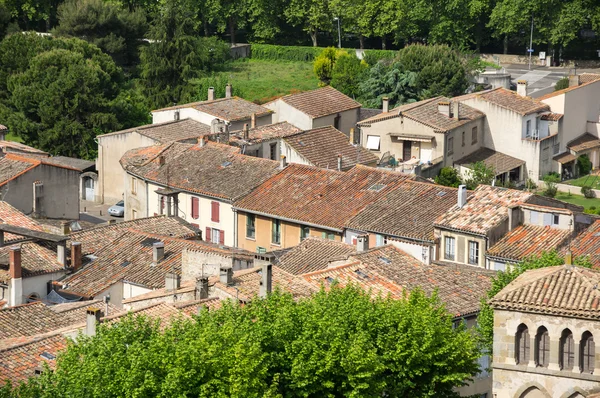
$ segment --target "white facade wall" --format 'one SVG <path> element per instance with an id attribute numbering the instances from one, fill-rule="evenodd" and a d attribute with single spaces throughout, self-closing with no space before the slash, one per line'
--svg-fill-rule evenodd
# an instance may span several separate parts
<path id="1" fill-rule="evenodd" d="M 125 281 L 125 282 L 122 283 L 123 291 L 122 295 L 123 299 L 123 300 L 141 295 L 149 292 L 153 290 L 149 288 L 140 286 L 138 285 L 129 283 Z"/>
<path id="2" fill-rule="evenodd" d="M 273 111 L 272 123 L 276 123 L 285 121 L 303 130 L 308 130 L 313 128 L 313 121 L 309 116 L 289 105 L 280 99 L 279 99 L 263 105 L 265 107 Z"/>
<path id="3" fill-rule="evenodd" d="M 388 243 L 389 243 L 415 258 L 425 264 L 429 265 L 434 254 L 433 251 L 433 246 L 419 244 L 402 241 L 395 240 L 388 238 Z"/>
<path id="4" fill-rule="evenodd" d="M 96 300 L 102 300 L 106 296 L 110 296 L 110 303 L 118 308 L 122 308 L 122 304 L 124 291 L 123 281 L 118 281 L 105 290 L 96 295 L 93 299 Z"/>
<path id="5" fill-rule="evenodd" d="M 322 127 L 329 126 L 335 126 L 335 119 L 339 114 L 340 118 L 338 129 L 344 133 L 349 136 L 351 128 L 355 128 L 356 124 L 359 120 L 359 116 L 360 108 L 356 108 L 335 114 L 324 116 L 319 118 L 313 119 L 312 124 L 312 128 Z"/>
<path id="6" fill-rule="evenodd" d="M 20 278 L 21 282 L 21 304 L 27 303 L 27 297 L 33 294 L 37 294 L 39 298 L 43 300 L 47 297 L 48 282 L 58 280 L 62 278 L 66 275 L 66 271 L 61 271 L 52 273 L 24 278 Z M 0 298 L 9 301 L 10 305 L 11 289 L 12 281 L 8 281 L 6 289 L 2 289 L 0 293 L 4 292 L 4 296 Z"/>
<path id="7" fill-rule="evenodd" d="M 281 154 L 286 156 L 286 161 L 289 163 L 293 163 L 307 165 L 312 165 L 312 163 L 310 162 L 296 151 L 295 149 L 290 146 L 283 140 L 281 140 Z M 337 164 L 333 165 L 330 165 L 330 168 L 337 168 Z"/>
<path id="8" fill-rule="evenodd" d="M 179 120 L 187 118 L 195 120 L 208 126 L 211 126 L 212 121 L 219 118 L 215 116 L 198 110 L 194 108 L 189 108 L 181 107 L 183 108 L 158 111 L 152 111 L 153 124 L 176 120 L 175 115 L 178 110 L 179 114 Z M 259 126 L 265 125 L 273 123 L 271 114 L 261 116 L 256 118 L 256 125 Z M 244 120 L 231 122 L 230 131 L 241 130 L 244 124 L 246 123 L 250 124 L 250 117 Z"/>

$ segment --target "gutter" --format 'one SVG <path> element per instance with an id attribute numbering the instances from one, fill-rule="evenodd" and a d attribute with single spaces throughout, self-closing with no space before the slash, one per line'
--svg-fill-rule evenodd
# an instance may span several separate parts
<path id="1" fill-rule="evenodd" d="M 237 212 L 238 211 L 259 215 L 265 217 L 277 219 L 284 221 L 291 222 L 296 224 L 328 230 L 340 233 L 344 233 L 344 230 L 312 223 L 294 219 L 285 217 L 277 216 L 270 214 L 258 211 L 248 210 L 242 208 L 232 207 L 233 210 Z"/>

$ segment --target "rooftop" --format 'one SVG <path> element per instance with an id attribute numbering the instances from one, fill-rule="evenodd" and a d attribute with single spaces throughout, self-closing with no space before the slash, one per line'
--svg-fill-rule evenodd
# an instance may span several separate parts
<path id="1" fill-rule="evenodd" d="M 346 135 L 332 126 L 327 126 L 305 131 L 284 138 L 285 142 L 295 150 L 301 156 L 313 165 L 318 167 L 336 169 L 338 162 L 338 155 L 342 155 L 342 170 L 346 170 L 358 164 L 375 165 L 379 158 L 365 148 L 359 145 L 355 146 L 350 143 Z"/>
<path id="2" fill-rule="evenodd" d="M 382 113 L 382 109 L 362 108 L 361 107 L 359 117 L 359 121 L 360 121 L 373 117 Z"/>
<path id="3" fill-rule="evenodd" d="M 203 146 L 179 143 L 174 143 L 144 148 L 133 149 L 125 153 L 121 160 L 121 164 L 127 172 L 159 184 L 225 200 L 233 200 L 246 194 L 272 176 L 278 172 L 279 162 L 240 154 L 240 149 L 227 145 L 209 142 Z"/>
<path id="4" fill-rule="evenodd" d="M 96 162 L 82 159 L 63 156 L 51 156 L 53 157 L 44 158 L 43 161 L 47 164 L 59 166 L 63 166 L 77 170 L 83 172 L 93 168 L 95 168 L 95 163 Z"/>
<path id="5" fill-rule="evenodd" d="M 582 135 L 567 143 L 567 147 L 576 153 L 590 149 L 600 147 L 600 139 L 596 136 L 589 133 L 586 133 Z"/>
<path id="6" fill-rule="evenodd" d="M 526 271 L 498 293 L 490 301 L 491 306 L 496 309 L 527 312 L 559 316 L 567 316 L 585 319 L 596 320 L 600 318 L 600 293 L 597 287 L 600 282 L 600 271 L 567 265 L 563 265 Z"/>
<path id="7" fill-rule="evenodd" d="M 542 96 L 537 98 L 540 101 L 554 97 L 577 89 L 591 84 L 600 80 L 600 74 L 588 73 L 587 72 L 579 75 L 580 83 L 578 86 L 571 86 L 561 90 L 551 92 Z"/>
<path id="8" fill-rule="evenodd" d="M 406 181 L 379 200 L 369 204 L 347 223 L 347 228 L 424 241 L 433 242 L 434 238 L 434 221 L 457 203 L 457 189 L 438 185 L 411 181 Z"/>
<path id="9" fill-rule="evenodd" d="M 64 271 L 66 266 L 58 261 L 56 245 L 48 242 L 25 242 L 19 244 L 21 248 L 21 254 L 22 276 L 23 278 L 63 271 Z M 9 255 L 11 246 L 4 246 L 0 248 L 0 282 L 6 283 L 10 280 L 9 265 Z"/>
<path id="10" fill-rule="evenodd" d="M 144 125 L 124 130 L 98 136 L 99 139 L 107 137 L 135 132 L 152 139 L 160 143 L 168 143 L 196 138 L 210 133 L 210 126 L 191 119 L 184 119 L 180 120 L 175 120 L 161 123 Z"/>
<path id="11" fill-rule="evenodd" d="M 550 109 L 548 105 L 541 102 L 539 98 L 537 99 L 522 96 L 513 91 L 502 88 L 498 88 L 479 93 L 475 93 L 471 96 L 474 98 L 478 98 L 496 105 L 503 108 L 513 111 L 522 115 L 525 115 L 537 112 L 549 111 Z"/>
<path id="12" fill-rule="evenodd" d="M 565 243 L 573 231 L 563 229 L 553 228 L 549 226 L 521 225 L 510 231 L 491 247 L 487 251 L 486 256 L 504 259 L 509 261 L 518 262 L 523 260 L 532 255 L 538 255 L 545 251 L 550 251 L 558 248 Z"/>
<path id="13" fill-rule="evenodd" d="M 44 231 L 43 227 L 35 220 L 24 214 L 6 202 L 0 200 L 0 223 L 16 226 L 42 232 Z M 12 241 L 23 240 L 23 236 L 6 233 L 4 236 L 5 243 L 9 243 Z"/>
<path id="14" fill-rule="evenodd" d="M 23 152 L 33 154 L 45 155 L 48 156 L 48 153 L 44 151 L 38 149 L 24 144 L 19 142 L 12 141 L 0 140 L 0 148 L 4 152 L 8 152 L 12 151 Z M 0 132 L 4 129 L 0 128 Z"/>
<path id="15" fill-rule="evenodd" d="M 356 252 L 356 247 L 340 242 L 310 237 L 304 240 L 298 245 L 292 248 L 279 258 L 277 265 L 281 269 L 294 275 L 298 275 L 327 268 L 329 262 L 335 259 L 344 258 Z"/>
<path id="16" fill-rule="evenodd" d="M 296 94 L 287 95 L 280 98 L 284 102 L 309 116 L 313 118 L 317 118 L 350 110 L 360 108 L 361 104 L 330 86 L 326 86 L 321 88 Z"/>
<path id="17" fill-rule="evenodd" d="M 71 166 L 49 162 L 48 160 L 53 158 L 38 158 L 40 157 L 33 158 L 25 157 L 25 154 L 16 154 L 10 152 L 0 157 L 0 186 L 1 186 L 18 177 L 30 170 L 41 165 L 46 165 L 58 167 L 65 169 L 79 171 Z"/>
<path id="18" fill-rule="evenodd" d="M 157 112 L 186 108 L 192 108 L 220 119 L 231 122 L 251 119 L 252 114 L 256 114 L 257 118 L 272 113 L 272 111 L 264 107 L 236 96 L 226 98 L 222 98 L 209 101 L 204 101 L 184 104 L 152 111 Z"/>
<path id="19" fill-rule="evenodd" d="M 285 137 L 302 131 L 300 129 L 287 122 L 279 122 L 279 123 L 264 125 L 248 129 L 249 135 L 249 139 L 247 142 L 251 144 L 257 144 L 262 142 Z M 243 131 L 240 130 L 232 133 L 230 137 L 231 143 L 240 145 L 245 142 L 243 139 Z"/>
<path id="20" fill-rule="evenodd" d="M 574 257 L 588 256 L 588 257 L 594 268 L 600 269 L 600 219 L 595 219 L 589 227 L 579 233 L 572 241 L 569 246 L 570 249 Z"/>
<path id="21" fill-rule="evenodd" d="M 488 186 L 489 185 L 480 185 L 472 193 L 469 197 L 466 204 L 461 208 L 456 205 L 451 208 L 448 212 L 437 218 L 434 224 L 436 226 L 453 229 L 484 235 L 491 229 L 508 218 L 508 208 L 525 202 L 534 195 L 528 192 L 511 189 Z"/>
<path id="22" fill-rule="evenodd" d="M 442 133 L 452 130 L 472 121 L 485 117 L 483 113 L 465 104 L 460 103 L 459 110 L 459 118 L 449 117 L 439 111 L 438 104 L 441 102 L 451 103 L 451 99 L 444 97 L 437 97 L 418 102 L 402 105 L 393 109 L 389 112 L 380 114 L 360 122 L 360 125 L 367 125 L 392 118 L 397 117 L 405 117 L 435 130 L 435 132 Z"/>
<path id="23" fill-rule="evenodd" d="M 387 171 L 358 165 L 346 172 L 341 172 L 297 164 L 290 164 L 283 170 L 263 183 L 246 196 L 235 203 L 235 207 L 242 210 L 273 217 L 288 219 L 341 231 L 351 218 L 367 205 L 383 197 L 398 186 L 402 181 L 416 177 L 392 171 Z"/>
<path id="24" fill-rule="evenodd" d="M 495 171 L 495 175 L 499 175 L 510 171 L 527 163 L 524 161 L 494 150 L 487 148 L 482 148 L 470 154 L 455 162 L 455 165 L 458 165 L 469 168 L 475 163 L 482 162 L 488 167 L 492 167 Z"/>

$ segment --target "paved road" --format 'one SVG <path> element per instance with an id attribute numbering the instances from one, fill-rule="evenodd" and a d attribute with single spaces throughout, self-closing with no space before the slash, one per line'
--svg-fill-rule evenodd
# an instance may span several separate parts
<path id="1" fill-rule="evenodd" d="M 98 204 L 93 202 L 81 200 L 80 204 L 80 220 L 87 221 L 96 224 L 104 223 L 109 220 L 114 220 L 118 223 L 124 219 L 121 217 L 113 217 L 108 214 L 108 209 L 112 204 Z"/>

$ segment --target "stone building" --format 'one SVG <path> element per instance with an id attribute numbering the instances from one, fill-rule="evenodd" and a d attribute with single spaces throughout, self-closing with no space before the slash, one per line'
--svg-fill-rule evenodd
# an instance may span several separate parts
<path id="1" fill-rule="evenodd" d="M 495 398 L 540 398 L 544 397 L 569 398 L 589 397 L 600 390 L 600 356 L 595 351 L 594 336 L 600 335 L 600 293 L 597 288 L 600 281 L 600 271 L 567 265 L 527 271 L 499 292 L 490 302 L 494 310 L 493 377 L 493 393 Z"/>

